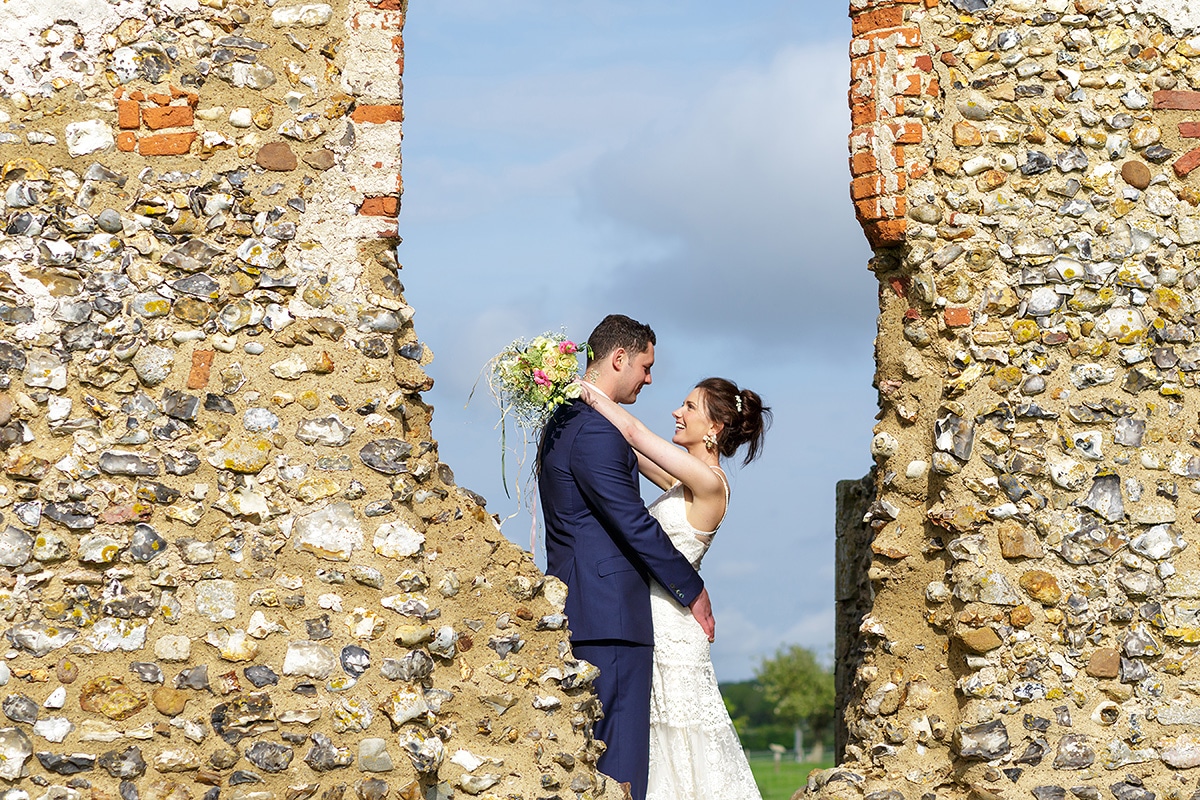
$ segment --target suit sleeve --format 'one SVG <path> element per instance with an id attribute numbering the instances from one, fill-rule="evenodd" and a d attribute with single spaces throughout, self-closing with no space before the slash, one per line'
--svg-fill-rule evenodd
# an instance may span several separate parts
<path id="1" fill-rule="evenodd" d="M 629 447 L 617 431 L 606 420 L 586 424 L 579 432 L 571 455 L 572 469 L 581 492 L 605 528 L 624 541 L 639 557 L 653 578 L 672 594 L 681 605 L 688 606 L 704 588 L 703 581 L 688 561 L 672 544 L 660 525 L 648 512 L 638 490 L 636 479 L 629 463 Z"/>

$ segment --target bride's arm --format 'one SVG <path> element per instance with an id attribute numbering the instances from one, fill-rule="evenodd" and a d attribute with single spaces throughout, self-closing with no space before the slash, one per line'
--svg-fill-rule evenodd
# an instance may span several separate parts
<path id="1" fill-rule="evenodd" d="M 586 381 L 583 385 L 582 398 L 611 422 L 639 455 L 639 469 L 645 461 L 655 469 L 642 473 L 662 488 L 668 488 L 676 481 L 683 483 L 696 495 L 723 495 L 724 486 L 717 474 L 699 459 L 649 430 L 643 423 L 619 405 L 596 391 L 592 391 Z M 666 476 L 666 482 L 660 482 L 661 476 Z"/>
<path id="2" fill-rule="evenodd" d="M 640 474 L 649 480 L 661 489 L 665 490 L 670 488 L 676 482 L 674 478 L 647 457 L 643 455 L 635 450 L 638 461 L 638 466 Z"/>

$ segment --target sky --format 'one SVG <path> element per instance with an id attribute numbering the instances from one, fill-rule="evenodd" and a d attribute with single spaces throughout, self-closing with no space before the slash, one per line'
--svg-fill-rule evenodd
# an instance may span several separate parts
<path id="1" fill-rule="evenodd" d="M 434 434 L 458 484 L 483 495 L 509 538 L 545 561 L 528 512 L 502 488 L 499 413 L 483 387 L 466 403 L 486 361 L 514 339 L 560 330 L 581 341 L 606 313 L 623 313 L 652 325 L 658 337 L 653 379 L 631 410 L 665 438 L 673 434 L 672 412 L 698 380 L 717 374 L 760 393 L 775 413 L 762 458 L 742 470 L 731 465 L 731 509 L 701 568 L 718 619 L 713 658 L 719 681 L 749 680 L 763 659 L 794 643 L 831 657 L 834 634 L 834 493 L 836 480 L 861 478 L 870 466 L 869 444 L 876 406 L 872 382 L 877 283 L 866 268 L 870 252 L 852 213 L 846 157 L 849 22 L 844 5 L 826 0 L 744 0 L 736 4 L 703 0 L 611 0 L 603 4 L 546 0 L 438 0 L 410 4 L 405 31 L 403 198 L 399 224 L 401 272 L 419 336 L 432 350 Z M 516 471 L 513 454 L 507 459 L 510 493 Z M 529 458 L 519 476 L 528 487 Z"/>

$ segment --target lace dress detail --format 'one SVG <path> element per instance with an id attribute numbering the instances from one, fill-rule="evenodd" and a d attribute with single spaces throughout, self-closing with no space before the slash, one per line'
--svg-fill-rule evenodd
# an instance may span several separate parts
<path id="1" fill-rule="evenodd" d="M 711 661 L 709 641 L 687 608 L 680 605 L 665 589 L 651 582 L 651 608 L 654 630 L 654 652 L 650 717 L 651 726 L 648 800 L 762 800 L 721 696 Z M 682 484 L 677 484 L 648 506 L 651 514 L 657 519 L 675 546 L 697 569 L 715 534 L 697 530 L 688 523 Z"/>

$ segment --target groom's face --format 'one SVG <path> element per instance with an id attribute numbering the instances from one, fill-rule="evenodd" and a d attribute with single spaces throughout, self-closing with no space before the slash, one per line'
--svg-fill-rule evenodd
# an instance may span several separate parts
<path id="1" fill-rule="evenodd" d="M 641 353 L 634 354 L 626 353 L 621 370 L 618 374 L 619 380 L 617 391 L 613 398 L 617 403 L 631 404 L 635 402 L 641 389 L 652 382 L 651 369 L 654 363 L 654 344 L 649 344 L 646 350 Z"/>

